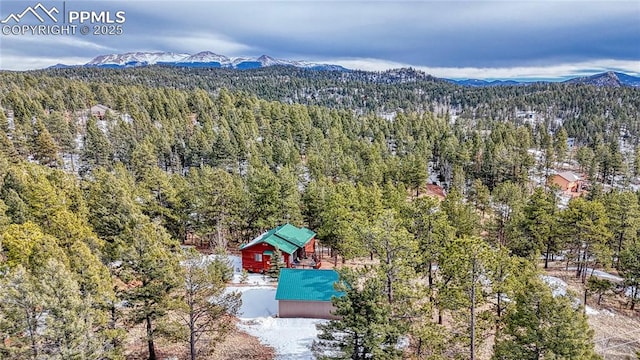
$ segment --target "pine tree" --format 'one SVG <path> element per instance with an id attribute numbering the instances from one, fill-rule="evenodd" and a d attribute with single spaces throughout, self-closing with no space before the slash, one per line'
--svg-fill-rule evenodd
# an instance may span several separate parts
<path id="1" fill-rule="evenodd" d="M 417 242 L 400 222 L 398 214 L 391 210 L 386 210 L 374 222 L 370 228 L 365 230 L 363 243 L 381 262 L 376 268 L 384 282 L 384 294 L 396 315 L 403 311 L 399 305 L 407 305 L 407 298 L 402 295 L 410 288 L 409 281 L 414 277 L 413 258 L 417 252 L 418 246 Z"/>
<path id="2" fill-rule="evenodd" d="M 9 121 L 5 114 L 5 110 L 1 107 L 0 108 L 0 131 L 6 133 L 8 133 L 10 129 L 9 128 Z"/>
<path id="3" fill-rule="evenodd" d="M 0 131 L 0 153 L 9 161 L 16 164 L 20 159 L 20 155 L 16 149 L 15 149 L 14 145 L 7 135 L 4 131 Z"/>
<path id="4" fill-rule="evenodd" d="M 357 273 L 346 270 L 342 270 L 340 274 L 340 281 L 335 285 L 336 289 L 343 291 L 345 295 L 332 300 L 336 310 L 334 314 L 340 319 L 317 325 L 319 333 L 318 340 L 313 346 L 314 352 L 319 359 L 327 360 L 332 359 L 350 359 L 355 360 L 378 359 L 401 359 L 401 351 L 397 349 L 397 342 L 400 334 L 391 315 L 391 309 L 383 294 L 384 285 L 379 279 L 366 273 Z"/>
<path id="5" fill-rule="evenodd" d="M 181 270 L 176 256 L 172 252 L 172 248 L 177 247 L 162 228 L 143 219 L 133 219 L 138 222 L 130 225 L 122 236 L 127 241 L 122 255 L 123 262 L 119 274 L 120 278 L 130 285 L 124 295 L 131 307 L 131 321 L 136 324 L 144 323 L 146 332 L 145 337 L 148 346 L 149 360 L 156 360 L 155 341 L 157 331 L 155 322 L 164 316 L 169 309 L 171 292 L 179 286 Z"/>
<path id="6" fill-rule="evenodd" d="M 479 309 L 485 301 L 482 288 L 482 278 L 489 271 L 494 255 L 486 242 L 478 237 L 465 237 L 457 239 L 447 245 L 438 263 L 442 279 L 446 280 L 446 284 L 440 288 L 442 303 L 449 309 L 453 311 L 460 311 L 465 314 L 464 319 L 466 323 L 467 332 L 465 336 L 469 343 L 468 351 L 470 360 L 474 360 L 477 355 L 477 347 L 483 337 L 480 333 L 480 322 Z"/>
<path id="7" fill-rule="evenodd" d="M 415 189 L 415 197 L 419 196 L 420 187 L 424 185 L 428 178 L 428 171 L 426 161 L 414 155 L 413 155 L 406 158 L 403 166 L 404 170 L 403 171 L 405 178 L 405 183 L 411 188 Z"/>
<path id="8" fill-rule="evenodd" d="M 83 148 L 81 155 L 81 160 L 82 164 L 80 170 L 79 170 L 81 174 L 85 174 L 99 167 L 108 167 L 111 165 L 112 153 L 111 145 L 103 131 L 98 126 L 97 119 L 92 116 L 87 120 L 86 127 L 86 133 L 84 137 Z"/>
<path id="9" fill-rule="evenodd" d="M 606 279 L 602 279 L 595 276 L 590 276 L 587 281 L 585 292 L 589 292 L 594 293 L 598 295 L 598 299 L 597 304 L 600 305 L 603 297 L 606 293 L 614 289 L 615 285 L 610 281 Z"/>
<path id="10" fill-rule="evenodd" d="M 633 162 L 633 172 L 632 172 L 635 177 L 640 176 L 640 146 L 636 146 L 634 153 Z"/>
<path id="11" fill-rule="evenodd" d="M 0 334 L 3 339 L 10 339 L 10 342 L 4 341 L 0 342 L 0 355 L 4 358 L 12 360 L 33 359 L 44 356 L 37 328 L 44 318 L 46 313 L 44 296 L 38 290 L 32 275 L 23 266 L 18 266 L 4 276 L 0 281 L 0 286 L 4 289 L 0 294 Z"/>
<path id="12" fill-rule="evenodd" d="M 629 191 L 622 192 L 616 191 L 612 191 L 604 196 L 604 202 L 606 207 L 609 220 L 608 227 L 613 235 L 611 241 L 610 247 L 612 251 L 615 266 L 619 268 L 620 255 L 626 244 L 631 242 L 636 241 L 640 227 L 640 206 L 638 202 L 637 194 Z"/>
<path id="13" fill-rule="evenodd" d="M 549 259 L 553 252 L 558 250 L 557 238 L 556 231 L 557 233 L 556 217 L 554 216 L 555 206 L 549 197 L 556 196 L 552 193 L 545 193 L 543 189 L 538 186 L 534 191 L 524 208 L 524 215 L 522 223 L 526 240 L 511 247 L 515 254 L 522 257 L 531 257 L 541 251 L 545 257 L 545 268 L 547 268 Z"/>
<path id="14" fill-rule="evenodd" d="M 273 227 L 279 222 L 282 211 L 280 197 L 282 191 L 279 179 L 267 167 L 254 167 L 249 170 L 247 178 L 247 187 L 251 204 L 250 225 L 255 231 L 261 231 Z"/>
<path id="15" fill-rule="evenodd" d="M 279 279 L 280 270 L 284 264 L 282 259 L 282 255 L 278 247 L 276 247 L 271 255 L 269 267 L 266 272 L 269 277 L 273 279 Z"/>
<path id="16" fill-rule="evenodd" d="M 556 156 L 557 161 L 560 163 L 564 162 L 567 152 L 568 145 L 567 144 L 568 136 L 566 130 L 562 126 L 556 134 L 554 141 L 554 148 Z"/>
<path id="17" fill-rule="evenodd" d="M 481 212 L 482 217 L 484 217 L 486 211 L 489 206 L 490 200 L 490 193 L 488 187 L 482 183 L 481 179 L 475 179 L 471 187 L 469 196 L 469 200 L 474 204 L 475 208 Z"/>
<path id="18" fill-rule="evenodd" d="M 74 152 L 76 147 L 75 138 L 76 132 L 72 124 L 67 121 L 62 113 L 58 111 L 53 111 L 48 117 L 46 124 L 47 129 L 57 145 L 63 152 L 70 154 Z"/>
<path id="19" fill-rule="evenodd" d="M 189 175 L 189 181 L 193 187 L 194 194 L 188 194 L 189 201 L 192 202 L 190 213 L 198 214 L 192 224 L 198 234 L 213 234 L 213 241 L 212 246 L 226 248 L 229 234 L 240 231 L 246 224 L 244 211 L 248 206 L 248 200 L 242 180 L 239 176 L 232 174 L 221 169 L 214 169 L 208 166 L 204 166 L 197 170 L 192 170 Z M 186 214 L 191 220 L 192 217 Z"/>
<path id="20" fill-rule="evenodd" d="M 620 267 L 624 280 L 624 284 L 627 288 L 629 292 L 630 302 L 630 308 L 634 309 L 636 304 L 640 298 L 640 242 L 636 241 L 628 245 L 626 249 L 621 254 Z"/>
<path id="21" fill-rule="evenodd" d="M 479 234 L 480 224 L 480 220 L 478 215 L 469 204 L 465 203 L 461 194 L 457 190 L 453 189 L 447 196 L 441 205 L 442 210 L 447 214 L 448 222 L 454 227 L 456 232 L 454 236 L 458 237 L 474 235 Z"/>
<path id="22" fill-rule="evenodd" d="M 531 276 L 513 298 L 515 305 L 508 312 L 505 319 L 506 327 L 496 340 L 495 348 L 493 359 L 500 360 L 576 359 L 594 360 L 601 358 L 594 352 L 593 334 L 581 309 L 574 308 L 571 299 L 566 296 L 553 297 L 548 286 L 535 276 Z"/>
<path id="23" fill-rule="evenodd" d="M 413 235 L 418 243 L 419 255 L 416 260 L 419 272 L 426 272 L 430 291 L 430 297 L 434 296 L 435 266 L 446 244 L 452 240 L 455 229 L 449 225 L 445 213 L 439 209 L 439 204 L 437 200 L 431 197 L 422 197 L 412 202 L 410 207 L 406 216 L 409 222 L 408 229 Z"/>
<path id="24" fill-rule="evenodd" d="M 38 161 L 39 164 L 54 168 L 60 166 L 60 161 L 58 155 L 58 147 L 50 133 L 45 127 L 40 120 L 37 120 L 34 127 L 33 142 L 33 158 Z"/>
<path id="25" fill-rule="evenodd" d="M 513 242 L 517 242 L 521 235 L 519 224 L 522 218 L 522 212 L 524 205 L 524 196 L 520 186 L 509 182 L 504 182 L 495 187 L 492 194 L 492 204 L 494 216 L 489 227 L 489 232 L 492 239 L 501 246 L 511 247 Z"/>
<path id="26" fill-rule="evenodd" d="M 0 282 L 0 286 L 4 289 L 0 294 L 0 335 L 5 340 L 0 345 L 0 356 L 9 359 L 38 359 L 42 358 L 63 359 L 75 359 L 104 358 L 110 355 L 104 345 L 107 339 L 104 332 L 100 331 L 101 313 L 91 296 L 84 296 L 74 274 L 67 267 L 64 263 L 50 256 L 43 264 L 32 271 L 25 269 L 22 265 L 12 268 Z"/>
<path id="27" fill-rule="evenodd" d="M 242 301 L 239 292 L 226 292 L 226 283 L 230 278 L 233 270 L 219 257 L 210 260 L 194 250 L 189 250 L 183 262 L 185 280 L 183 292 L 180 298 L 180 304 L 177 312 L 180 319 L 180 326 L 187 329 L 190 360 L 196 360 L 198 353 L 203 349 L 200 345 L 204 340 L 208 340 L 207 348 L 211 349 L 218 343 L 235 327 L 234 317 L 238 312 Z"/>
<path id="28" fill-rule="evenodd" d="M 576 158 L 580 166 L 580 171 L 587 171 L 591 172 L 589 170 L 595 157 L 593 150 L 589 147 L 585 146 L 581 146 L 578 150 L 576 154 Z M 594 179 L 591 175 L 589 179 Z"/>
<path id="29" fill-rule="evenodd" d="M 577 198 L 570 201 L 568 208 L 561 213 L 561 228 L 562 233 L 568 240 L 577 264 L 576 277 L 581 277 L 584 284 L 586 280 L 587 269 L 590 264 L 593 265 L 594 260 L 606 265 L 611 258 L 610 254 L 610 250 L 606 243 L 611 237 L 611 233 L 607 230 L 608 220 L 604 206 L 598 201 L 591 201 L 580 198 Z"/>

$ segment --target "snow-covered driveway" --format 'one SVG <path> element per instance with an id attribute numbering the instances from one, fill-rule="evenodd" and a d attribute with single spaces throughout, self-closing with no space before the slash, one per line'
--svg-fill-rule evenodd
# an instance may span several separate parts
<path id="1" fill-rule="evenodd" d="M 238 315 L 240 321 L 238 328 L 257 338 L 264 344 L 273 347 L 276 352 L 276 359 L 283 360 L 315 360 L 311 352 L 311 345 L 317 338 L 316 324 L 324 322 L 327 320 L 291 318 L 285 319 L 276 317 L 278 310 L 278 305 L 275 299 L 276 289 L 271 282 L 262 275 L 250 274 L 245 284 L 239 285 L 241 274 L 238 267 L 239 257 L 229 256 L 234 268 L 235 272 L 233 281 L 234 285 L 227 287 L 228 291 L 241 291 L 243 302 Z"/>

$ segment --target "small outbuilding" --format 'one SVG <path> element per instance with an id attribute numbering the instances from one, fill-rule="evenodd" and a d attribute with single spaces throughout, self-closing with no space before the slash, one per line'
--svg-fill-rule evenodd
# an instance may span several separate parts
<path id="1" fill-rule="evenodd" d="M 315 233 L 307 228 L 299 228 L 293 225 L 287 223 L 270 230 L 262 234 L 250 242 L 241 246 L 240 250 L 242 254 L 242 268 L 250 272 L 265 272 L 271 265 L 270 261 L 273 254 L 276 249 L 280 251 L 284 267 L 289 268 L 293 267 L 303 259 L 315 258 Z"/>
<path id="2" fill-rule="evenodd" d="M 333 270 L 294 269 L 281 269 L 277 287 L 276 298 L 278 302 L 278 316 L 282 318 L 306 318 L 329 319 L 337 319 L 338 317 L 333 314 L 334 308 L 331 299 L 334 297 L 339 297 L 344 296 L 344 292 L 335 290 L 334 285 L 339 279 L 339 274 Z"/>

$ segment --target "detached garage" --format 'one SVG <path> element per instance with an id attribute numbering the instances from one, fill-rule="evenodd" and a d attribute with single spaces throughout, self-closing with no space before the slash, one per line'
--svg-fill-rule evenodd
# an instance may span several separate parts
<path id="1" fill-rule="evenodd" d="M 333 270 L 293 269 L 284 268 L 280 270 L 277 290 L 275 299 L 278 301 L 278 309 L 279 317 L 284 318 L 302 318 L 337 319 L 332 313 L 334 309 L 331 300 L 333 296 L 339 297 L 345 294 L 335 290 L 333 284 L 338 281 L 339 277 L 337 272 Z"/>

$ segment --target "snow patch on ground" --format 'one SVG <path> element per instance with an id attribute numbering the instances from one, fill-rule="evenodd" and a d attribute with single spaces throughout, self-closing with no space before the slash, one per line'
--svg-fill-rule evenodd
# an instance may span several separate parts
<path id="1" fill-rule="evenodd" d="M 260 339 L 260 341 L 274 348 L 277 354 L 276 359 L 287 360 L 311 360 L 315 358 L 311 352 L 310 348 L 314 340 L 317 340 L 317 333 L 316 324 L 326 322 L 326 320 L 314 319 L 289 318 L 285 319 L 269 317 L 262 317 L 251 320 L 244 320 L 239 326 L 240 329 Z"/>
<path id="2" fill-rule="evenodd" d="M 556 277 L 544 275 L 539 276 L 545 283 L 551 287 L 553 296 L 562 296 L 566 295 L 567 283 L 561 279 Z"/>
<path id="3" fill-rule="evenodd" d="M 238 316 L 242 320 L 248 320 L 263 317 L 267 317 L 276 316 L 278 309 L 278 305 L 275 297 L 276 289 L 272 287 L 228 287 L 226 291 L 237 291 L 242 293 L 242 304 Z"/>
<path id="4" fill-rule="evenodd" d="M 259 339 L 263 344 L 273 347 L 276 352 L 276 360 L 315 360 L 310 347 L 317 338 L 318 332 L 316 328 L 316 324 L 324 323 L 328 320 L 314 319 L 288 318 L 277 318 L 278 303 L 275 299 L 276 290 L 271 279 L 261 274 L 248 274 L 247 280 L 244 284 L 240 285 L 242 274 L 241 257 L 226 255 L 228 261 L 234 269 L 233 285 L 226 287 L 228 292 L 236 291 L 241 293 L 242 303 L 238 316 L 240 320 L 238 328 Z M 214 256 L 225 256 L 223 255 L 210 255 Z"/>
<path id="5" fill-rule="evenodd" d="M 616 282 L 622 282 L 624 278 L 599 270 L 593 270 L 592 268 L 588 268 L 587 271 L 587 275 L 592 275 L 605 279 Z M 578 269 L 575 267 L 569 267 L 568 270 L 571 271 L 575 271 Z"/>
<path id="6" fill-rule="evenodd" d="M 245 283 L 242 282 L 242 273 L 234 273 L 232 280 L 232 284 L 243 284 L 255 286 L 259 286 L 272 285 L 276 283 L 274 279 L 262 274 L 248 274 Z"/>
<path id="7" fill-rule="evenodd" d="M 597 310 L 587 305 L 585 308 L 585 313 L 588 315 L 597 315 L 601 313 Z"/>
<path id="8" fill-rule="evenodd" d="M 216 258 L 226 258 L 227 261 L 233 269 L 234 273 L 231 282 L 234 284 L 239 284 L 243 283 L 242 280 L 243 273 L 242 272 L 242 260 L 240 256 L 230 255 L 209 255 L 209 257 Z M 276 281 L 262 274 L 258 274 L 248 273 L 246 281 L 244 284 L 249 285 L 258 285 L 256 286 L 273 285 Z"/>

